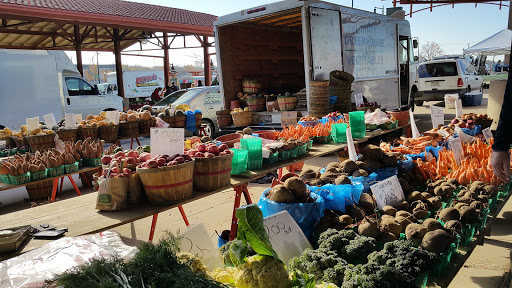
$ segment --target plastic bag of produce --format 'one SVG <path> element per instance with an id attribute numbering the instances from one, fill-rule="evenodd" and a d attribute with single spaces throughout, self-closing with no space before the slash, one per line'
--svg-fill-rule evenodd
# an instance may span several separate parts
<path id="1" fill-rule="evenodd" d="M 263 213 L 264 218 L 285 210 L 286 210 L 296 222 L 302 230 L 306 237 L 309 237 L 315 224 L 323 217 L 324 205 L 324 200 L 319 196 L 314 193 L 309 194 L 316 201 L 312 203 L 278 203 L 267 198 L 268 195 L 271 189 L 267 189 L 261 196 L 257 204 Z"/>
<path id="2" fill-rule="evenodd" d="M 359 199 L 364 187 L 362 183 L 356 182 L 358 183 L 351 184 L 337 185 L 329 184 L 318 187 L 314 186 L 312 187 L 308 187 L 311 191 L 323 198 L 325 204 L 323 209 L 330 209 L 340 211 L 344 213 L 346 206 L 350 206 L 354 203 L 358 203 Z"/>
<path id="3" fill-rule="evenodd" d="M 413 158 L 407 155 L 403 155 L 403 157 L 406 159 L 402 161 L 398 161 L 398 167 L 400 171 L 409 171 L 413 169 L 414 165 Z"/>
<path id="4" fill-rule="evenodd" d="M 349 176 L 349 179 L 351 179 L 352 183 L 361 183 L 363 186 L 363 191 L 361 192 L 367 193 L 370 189 L 370 185 L 374 184 L 373 182 L 377 181 L 378 175 L 375 173 L 371 173 L 371 174 L 365 177 L 362 176 L 358 177 Z M 358 198 L 357 201 L 359 200 Z"/>
<path id="5" fill-rule="evenodd" d="M 372 171 L 377 174 L 377 180 L 375 181 L 381 181 L 393 176 L 398 175 L 398 167 L 383 167 L 385 168 L 373 169 Z"/>

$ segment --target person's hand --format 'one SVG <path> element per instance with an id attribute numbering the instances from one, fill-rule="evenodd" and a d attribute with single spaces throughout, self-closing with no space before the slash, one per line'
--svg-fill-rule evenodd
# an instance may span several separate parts
<path id="1" fill-rule="evenodd" d="M 506 183 L 510 180 L 511 173 L 510 158 L 510 152 L 508 151 L 493 151 L 492 153 L 492 157 L 491 164 L 493 168 L 495 175 L 502 181 Z"/>

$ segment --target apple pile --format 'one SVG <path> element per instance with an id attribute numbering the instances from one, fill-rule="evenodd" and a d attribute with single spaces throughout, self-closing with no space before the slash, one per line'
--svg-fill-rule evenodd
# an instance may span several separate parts
<path id="1" fill-rule="evenodd" d="M 171 156 L 167 155 L 157 155 L 156 157 L 149 159 L 137 167 L 140 168 L 158 168 L 168 166 L 174 166 L 178 165 L 192 161 L 192 159 L 189 155 L 185 154 L 175 154 Z"/>
<path id="2" fill-rule="evenodd" d="M 124 178 L 128 177 L 132 175 L 132 171 L 128 168 L 124 168 L 122 169 L 116 164 L 119 162 L 115 161 L 114 162 L 113 164 L 114 168 L 113 166 L 109 175 L 108 172 L 109 169 L 103 169 L 102 171 L 102 175 L 100 176 L 107 177 L 112 178 L 116 177 L 120 178 Z"/>
<path id="3" fill-rule="evenodd" d="M 377 102 L 365 102 L 361 104 L 357 107 L 375 107 L 379 106 Z"/>
<path id="4" fill-rule="evenodd" d="M 323 117 L 330 118 L 334 118 L 342 115 L 341 113 L 337 112 L 332 112 L 328 114 Z"/>
<path id="5" fill-rule="evenodd" d="M 187 151 L 185 153 L 191 157 L 198 158 L 213 158 L 219 156 L 228 155 L 232 153 L 232 152 L 227 144 L 222 144 L 218 146 L 213 143 L 206 144 L 202 143 L 197 144 L 194 148 Z"/>
<path id="6" fill-rule="evenodd" d="M 125 152 L 121 151 L 116 153 L 112 155 L 104 155 L 101 160 L 101 161 L 103 165 L 108 165 L 114 160 L 118 162 L 120 162 L 124 160 L 128 165 L 132 164 L 136 164 L 147 161 L 151 158 L 151 154 L 146 152 L 140 153 L 136 151 L 132 150 Z"/>

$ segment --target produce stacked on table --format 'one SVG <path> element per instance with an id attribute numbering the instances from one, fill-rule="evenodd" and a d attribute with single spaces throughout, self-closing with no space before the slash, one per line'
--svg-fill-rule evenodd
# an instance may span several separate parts
<path id="1" fill-rule="evenodd" d="M 27 127 L 28 126 L 24 125 L 21 126 L 19 131 L 12 132 L 12 137 L 17 137 L 36 136 L 40 136 L 44 135 L 55 134 L 54 130 L 49 129 L 44 125 L 40 124 L 38 128 L 31 131 L 27 131 Z M 3 129 L 5 135 L 6 134 L 10 134 L 5 132 L 7 131 L 11 131 Z"/>
<path id="2" fill-rule="evenodd" d="M 78 124 L 78 128 L 85 127 L 95 127 L 109 125 L 114 125 L 113 121 L 107 122 L 106 119 L 106 113 L 107 112 L 103 111 L 98 115 L 87 115 L 84 120 L 80 123 Z"/>

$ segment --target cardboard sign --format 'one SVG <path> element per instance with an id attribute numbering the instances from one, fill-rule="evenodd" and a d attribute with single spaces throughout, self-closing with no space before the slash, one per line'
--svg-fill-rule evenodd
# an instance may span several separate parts
<path id="1" fill-rule="evenodd" d="M 56 126 L 56 121 L 53 113 L 42 116 L 44 117 L 43 118 L 45 123 L 48 128 L 49 129 L 50 129 L 55 126 Z"/>
<path id="2" fill-rule="evenodd" d="M 82 122 L 82 114 L 75 114 L 75 121 L 78 125 L 79 124 Z"/>
<path id="3" fill-rule="evenodd" d="M 174 115 L 174 114 L 176 110 L 176 106 L 175 104 L 171 104 L 170 107 L 170 112 L 169 110 L 170 115 Z"/>
<path id="4" fill-rule="evenodd" d="M 430 107 L 431 117 L 433 128 L 439 128 L 439 125 L 444 125 L 444 111 L 443 107 L 440 107 L 432 105 Z"/>
<path id="5" fill-rule="evenodd" d="M 463 114 L 462 102 L 461 99 L 457 99 L 455 103 L 456 113 L 456 118 L 460 118 Z"/>
<path id="6" fill-rule="evenodd" d="M 150 141 L 151 151 L 152 155 L 167 155 L 171 156 L 175 154 L 183 154 L 184 150 L 184 128 L 162 128 L 152 127 L 150 133 Z"/>
<path id="7" fill-rule="evenodd" d="M 282 112 L 281 113 L 281 126 L 284 127 L 292 126 L 297 125 L 297 111 L 284 111 Z"/>
<path id="8" fill-rule="evenodd" d="M 449 132 L 448 132 L 445 130 L 439 129 L 437 132 L 443 136 L 445 138 L 449 137 L 450 136 Z"/>
<path id="9" fill-rule="evenodd" d="M 414 115 L 411 108 L 409 111 L 409 112 L 411 127 L 412 134 L 412 138 L 416 139 L 417 138 L 421 135 L 420 134 L 415 122 L 414 117 Z"/>
<path id="10" fill-rule="evenodd" d="M 301 255 L 306 248 L 312 248 L 312 247 L 300 228 L 287 211 L 285 210 L 268 217 L 264 219 L 264 226 L 273 248 L 277 253 L 279 257 L 284 263 L 288 263 L 293 257 Z"/>
<path id="11" fill-rule="evenodd" d="M 71 113 L 66 113 L 65 116 L 65 128 L 68 128 L 72 129 L 77 127 L 75 119 L 75 114 Z"/>
<path id="12" fill-rule="evenodd" d="M 346 129 L 347 146 L 350 160 L 355 161 L 357 160 L 357 155 L 351 132 L 351 129 Z"/>
<path id="13" fill-rule="evenodd" d="M 454 130 L 455 132 L 459 137 L 461 141 L 465 143 L 466 142 L 472 143 L 474 140 L 475 139 L 471 136 L 463 132 L 463 131 L 460 127 L 456 126 Z"/>
<path id="14" fill-rule="evenodd" d="M 370 186 L 370 188 L 376 200 L 378 207 L 381 209 L 386 206 L 398 207 L 405 198 L 402 188 L 400 184 L 396 175 L 391 177 Z"/>
<path id="15" fill-rule="evenodd" d="M 490 128 L 489 127 L 487 128 L 482 130 L 482 132 L 487 142 L 489 142 L 489 139 L 493 138 L 493 135 Z"/>
<path id="16" fill-rule="evenodd" d="M 364 103 L 363 97 L 362 93 L 359 93 L 354 95 L 354 99 L 357 107 L 358 107 L 362 104 Z"/>
<path id="17" fill-rule="evenodd" d="M 27 118 L 26 120 L 27 132 L 29 133 L 34 130 L 39 128 L 39 117 L 35 117 L 31 118 Z"/>
<path id="18" fill-rule="evenodd" d="M 462 159 L 464 155 L 462 144 L 460 136 L 457 138 L 450 138 L 448 144 L 450 149 L 453 151 L 455 159 L 458 165 L 460 166 L 461 164 Z"/>
<path id="19" fill-rule="evenodd" d="M 207 267 L 209 271 L 213 271 L 216 267 L 223 267 L 223 263 L 218 250 L 212 242 L 211 238 L 203 224 L 198 224 L 189 227 L 186 231 L 180 234 L 181 237 L 183 237 L 180 246 L 182 252 L 187 252 L 192 254 L 199 258 Z"/>
<path id="20" fill-rule="evenodd" d="M 106 111 L 106 121 L 109 122 L 113 122 L 115 126 L 119 124 L 119 112 L 116 110 L 112 111 Z"/>

